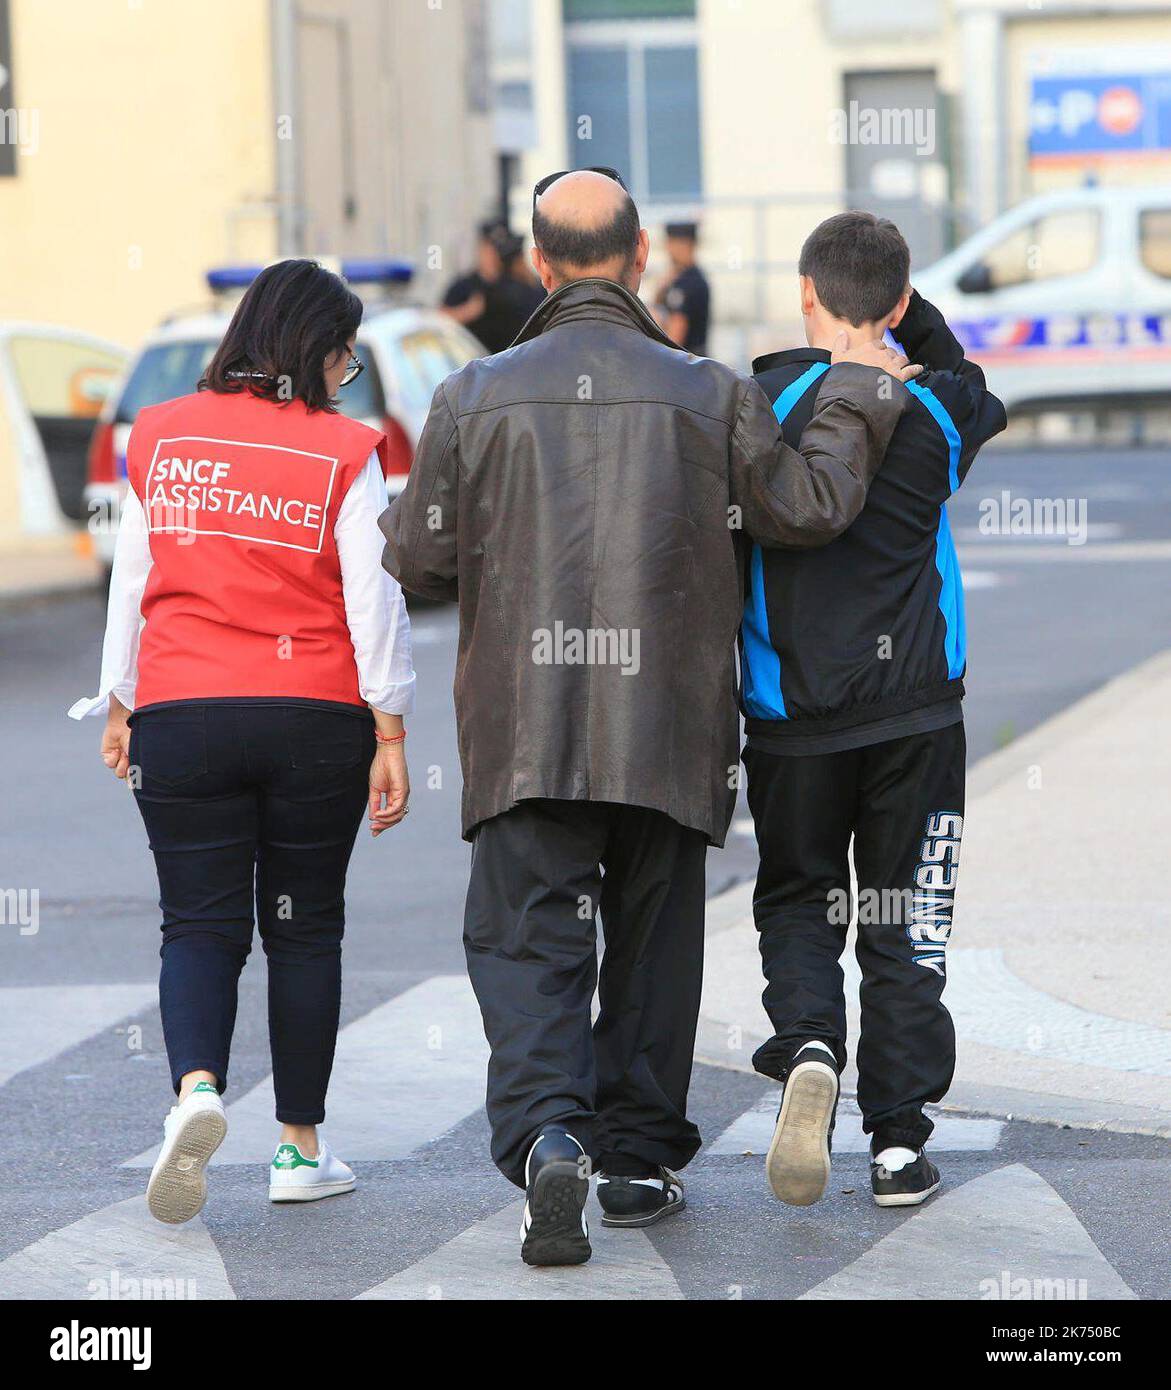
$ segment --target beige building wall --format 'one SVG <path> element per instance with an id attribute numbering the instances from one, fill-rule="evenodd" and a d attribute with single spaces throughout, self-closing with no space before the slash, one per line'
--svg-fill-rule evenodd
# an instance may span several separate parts
<path id="1" fill-rule="evenodd" d="M 429 300 L 472 251 L 475 223 L 491 213 L 496 190 L 482 0 L 310 0 L 290 7 L 296 15 L 296 99 L 291 113 L 277 110 L 270 0 L 15 0 L 11 18 L 16 100 L 34 118 L 35 146 L 20 150 L 18 177 L 0 180 L 0 318 L 31 318 L 83 328 L 134 347 L 164 316 L 206 303 L 205 270 L 228 260 L 264 262 L 280 254 L 401 255 L 420 266 L 419 296 Z M 296 174 L 290 194 L 299 231 L 298 245 L 282 247 L 278 227 L 278 142 L 290 140 Z"/>
<path id="2" fill-rule="evenodd" d="M 273 131 L 270 116 L 267 0 L 164 0 L 12 0 L 11 21 L 16 102 L 34 118 L 36 141 L 18 152 L 18 176 L 0 180 L 0 319 L 26 318 L 83 328 L 130 346 L 169 311 L 205 300 L 204 268 L 231 257 L 266 258 L 276 251 L 272 207 Z"/>
<path id="3" fill-rule="evenodd" d="M 298 74 L 296 122 L 301 249 L 308 254 L 395 254 L 413 261 L 420 271 L 416 292 L 428 302 L 473 252 L 475 225 L 493 212 L 496 192 L 484 0 L 314 0 L 296 7 Z"/>

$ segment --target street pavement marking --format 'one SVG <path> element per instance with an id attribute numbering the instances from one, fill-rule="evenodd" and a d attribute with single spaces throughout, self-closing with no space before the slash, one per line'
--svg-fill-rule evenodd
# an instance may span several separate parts
<path id="1" fill-rule="evenodd" d="M 1079 545 L 1040 543 L 1023 538 L 1020 544 L 986 542 L 959 546 L 959 558 L 966 574 L 968 565 L 993 564 L 1068 562 L 1142 562 L 1171 560 L 1171 541 L 1157 540 L 1109 541 Z"/>
<path id="2" fill-rule="evenodd" d="M 157 983 L 151 982 L 130 984 L 56 985 L 4 988 L 0 995 L 0 1086 L 19 1073 L 42 1063 L 157 1002 Z"/>
<path id="3" fill-rule="evenodd" d="M 147 1210 L 145 1196 L 139 1195 L 98 1210 L 41 1238 L 0 1263 L 0 1300 L 161 1300 L 166 1299 L 231 1300 L 236 1298 L 215 1243 L 199 1219 L 180 1226 L 166 1226 L 154 1220 Z"/>
<path id="4" fill-rule="evenodd" d="M 705 1151 L 710 1155 L 767 1154 L 773 1135 L 780 1093 L 778 1088 L 766 1092 L 758 1102 L 727 1127 Z M 995 1149 L 1003 1128 L 1003 1122 L 994 1119 L 932 1114 L 935 1125 L 929 1144 L 932 1153 L 987 1151 Z M 843 1097 L 839 1103 L 832 1145 L 834 1154 L 869 1152 L 869 1137 L 863 1133 L 861 1114 L 854 1099 Z"/>
<path id="5" fill-rule="evenodd" d="M 1043 1178 L 1023 1164 L 1013 1164 L 979 1177 L 931 1199 L 856 1260 L 802 1295 L 807 1300 L 968 1300 L 1002 1298 L 1093 1299 L 1132 1299 L 1136 1296 L 1108 1262 L 1067 1204 Z M 897 1209 L 876 1211 L 873 1220 L 897 1219 Z"/>
<path id="6" fill-rule="evenodd" d="M 427 1256 L 357 1297 L 363 1300 L 628 1300 L 632 1299 L 681 1300 L 684 1296 L 671 1270 L 645 1233 L 639 1230 L 611 1230 L 601 1226 L 599 1209 L 592 1195 L 586 1212 L 593 1254 L 588 1263 L 573 1267 L 531 1268 L 521 1261 L 519 1233 L 524 1203 L 511 1204 L 495 1215 L 471 1226 Z"/>
<path id="7" fill-rule="evenodd" d="M 340 1031 L 329 1091 L 324 1132 L 339 1156 L 346 1162 L 402 1159 L 445 1133 L 484 1104 L 487 1051 L 480 1013 L 467 977 L 438 974 L 363 1015 Z M 278 1136 L 271 1075 L 227 1108 L 229 1131 L 212 1164 L 269 1164 Z M 125 1167 L 150 1167 L 158 1150 L 154 1148 L 127 1161 Z"/>
<path id="8" fill-rule="evenodd" d="M 963 578 L 963 585 L 965 592 L 971 592 L 999 587 L 1003 582 L 1003 577 L 996 571 L 976 569 L 969 569 L 964 571 Z"/>

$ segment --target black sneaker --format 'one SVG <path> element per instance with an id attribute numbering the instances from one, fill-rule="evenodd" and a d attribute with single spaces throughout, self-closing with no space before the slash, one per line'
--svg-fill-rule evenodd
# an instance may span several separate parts
<path id="1" fill-rule="evenodd" d="M 822 1048 L 806 1045 L 796 1053 L 786 1079 L 773 1137 L 766 1161 L 766 1171 L 772 1191 L 778 1199 L 790 1205 L 803 1206 L 814 1204 L 823 1196 L 830 1174 L 830 1146 L 839 1088 L 838 1070 L 833 1057 Z"/>
<path id="2" fill-rule="evenodd" d="M 526 1264 L 544 1266 L 581 1264 L 589 1260 L 592 1254 L 584 1211 L 589 1189 L 589 1164 L 581 1144 L 565 1130 L 551 1126 L 541 1133 L 530 1149 L 525 1168 L 526 1198 L 521 1230 L 523 1260 Z"/>
<path id="3" fill-rule="evenodd" d="M 877 1160 L 873 1143 L 871 1150 L 871 1185 L 875 1203 L 880 1206 L 909 1206 L 921 1204 L 941 1186 L 940 1172 L 927 1158 L 921 1148 L 914 1161 L 897 1170 L 889 1170 Z"/>
<path id="4" fill-rule="evenodd" d="M 683 1183 L 675 1173 L 663 1166 L 648 1169 L 644 1176 L 607 1175 L 601 1172 L 598 1177 L 597 1194 L 603 1212 L 602 1225 L 608 1227 L 640 1227 L 653 1224 L 685 1206 Z"/>

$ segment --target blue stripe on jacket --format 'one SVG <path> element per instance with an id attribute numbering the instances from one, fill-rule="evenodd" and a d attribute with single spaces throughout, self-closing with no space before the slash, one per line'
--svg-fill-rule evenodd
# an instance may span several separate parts
<path id="1" fill-rule="evenodd" d="M 962 577 L 946 510 L 946 502 L 941 506 L 936 538 L 935 564 L 941 579 L 939 607 L 946 623 L 945 652 L 948 665 L 948 679 L 962 677 L 966 664 L 966 621 Z M 950 492 L 956 491 L 960 485 L 958 470 L 962 446 L 961 437 L 950 414 L 932 391 L 912 380 L 906 383 L 909 391 L 919 399 L 938 424 L 948 445 Z"/>
<path id="2" fill-rule="evenodd" d="M 751 717 L 772 720 L 788 718 L 781 686 L 781 661 L 770 637 L 766 605 L 762 549 L 754 543 L 750 563 L 750 590 L 746 601 L 742 627 L 742 668 L 745 708 Z M 829 363 L 815 363 L 781 392 L 773 406 L 778 423 L 782 424 L 805 392 L 829 370 Z"/>

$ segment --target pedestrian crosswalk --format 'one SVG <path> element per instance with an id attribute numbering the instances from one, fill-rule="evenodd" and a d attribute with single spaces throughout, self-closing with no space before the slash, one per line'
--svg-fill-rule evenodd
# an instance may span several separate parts
<path id="1" fill-rule="evenodd" d="M 514 1203 L 487 1219 L 473 1225 L 429 1255 L 359 1296 L 364 1300 L 462 1299 L 467 1300 L 625 1300 L 636 1299 L 677 1300 L 684 1297 L 671 1269 L 642 1230 L 610 1231 L 600 1225 L 600 1209 L 591 1195 L 586 1211 L 594 1253 L 588 1265 L 553 1269 L 532 1269 L 516 1258 L 523 1202 Z"/>
<path id="2" fill-rule="evenodd" d="M 478 1007 L 466 976 L 433 976 L 385 1003 L 340 1030 L 329 1094 L 327 1134 L 334 1135 L 347 1162 L 403 1159 L 482 1106 L 487 1054 Z M 269 1163 L 276 1138 L 272 1075 L 227 1107 L 230 1133 L 213 1160 L 214 1164 Z M 157 1152 L 157 1146 L 128 1160 L 127 1167 L 151 1167 Z"/>
<path id="3" fill-rule="evenodd" d="M 1026 1165 L 1012 1164 L 994 1170 L 940 1196 L 882 1238 L 850 1265 L 803 1294 L 803 1299 L 882 1299 L 899 1300 L 1029 1298 L 1105 1300 L 1134 1298 L 1134 1294 L 1101 1253 L 1087 1232 L 1052 1186 Z"/>
<path id="4" fill-rule="evenodd" d="M 0 1301 L 45 1299 L 109 1301 L 120 1300 L 222 1300 L 235 1298 L 220 1253 L 199 1218 L 180 1227 L 166 1226 L 149 1217 L 144 1194 L 107 1206 L 39 1239 L 0 1263 Z"/>
<path id="5" fill-rule="evenodd" d="M 681 1299 L 696 1286 L 692 1261 L 702 1261 L 711 1286 L 723 1287 L 708 1266 L 741 1221 L 749 1231 L 777 1216 L 758 1164 L 772 1134 L 777 1087 L 740 1076 L 744 1107 L 714 1123 L 697 1113 L 709 1141 L 687 1173 L 690 1209 L 648 1232 L 603 1229 L 594 1198 L 589 1203 L 595 1257 L 583 1268 L 531 1271 L 517 1257 L 521 1202 L 503 1180 L 492 1177 L 481 1131 L 470 1154 L 452 1148 L 451 1136 L 481 1115 L 487 1058 L 478 1009 L 464 975 L 433 975 L 380 1004 L 341 1030 L 327 1128 L 338 1151 L 358 1171 L 359 1190 L 335 1216 L 329 1204 L 270 1223 L 263 1174 L 276 1135 L 270 1077 L 229 1105 L 229 1136 L 217 1158 L 220 1165 L 256 1165 L 255 1182 L 210 1176 L 212 1199 L 202 1218 L 175 1229 L 152 1221 L 141 1196 L 124 1197 L 127 1167 L 143 1179 L 155 1152 L 109 1155 L 114 1200 L 38 1236 L 0 1262 L 0 1299 L 231 1299 L 237 1297 L 219 1242 L 239 1261 L 242 1248 L 260 1258 L 269 1242 L 309 1226 L 318 1234 L 341 1224 L 352 1240 L 355 1223 L 373 1222 L 440 1139 L 412 1203 L 444 1215 L 431 1246 L 414 1238 L 406 1261 L 396 1258 L 393 1221 L 386 1222 L 372 1252 L 363 1242 L 361 1276 L 351 1280 L 356 1296 L 369 1302 L 426 1299 Z M 996 1297 L 989 1282 L 1057 1280 L 1070 1297 L 1133 1297 L 1062 1196 L 1038 1173 L 1003 1154 L 1004 1121 L 939 1111 L 933 1151 L 976 1162 L 976 1169 L 945 1164 L 945 1190 L 921 1210 L 875 1218 L 864 1187 L 864 1158 L 853 1159 L 860 1172 L 821 1209 L 800 1212 L 793 1239 L 808 1239 L 817 1222 L 830 1225 L 843 1267 L 796 1292 L 811 1299 Z M 0 991 L 0 1063 L 5 1079 L 96 1039 L 150 1004 L 148 985 Z M 856 1103 L 846 1095 L 840 1107 L 833 1152 L 844 1166 L 867 1148 Z M 447 1218 L 459 1205 L 469 1164 L 479 1183 L 499 1182 L 499 1205 L 481 1200 L 455 1235 Z M 994 951 L 988 955 L 984 984 L 1011 996 Z M 784 1238 L 762 1267 L 785 1260 Z M 741 1270 L 728 1268 L 726 1287 L 740 1287 Z M 854 1229 L 866 1230 L 868 1243 L 859 1256 Z M 730 1182 L 747 1208 L 729 1207 Z"/>
<path id="6" fill-rule="evenodd" d="M 0 1086 L 21 1072 L 30 1069 L 150 1006 L 158 996 L 154 981 L 128 984 L 55 985 L 5 988 L 2 993 L 3 1006 L 0 1010 Z"/>

